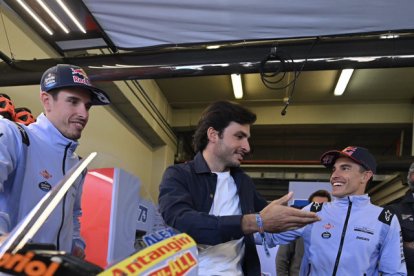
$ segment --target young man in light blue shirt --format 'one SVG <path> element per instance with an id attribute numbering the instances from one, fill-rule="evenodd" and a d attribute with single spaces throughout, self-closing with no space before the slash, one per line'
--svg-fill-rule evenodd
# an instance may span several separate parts
<path id="1" fill-rule="evenodd" d="M 85 72 L 79 67 L 66 64 L 59 64 L 46 70 L 41 79 L 40 101 L 43 106 L 44 112 L 38 117 L 36 122 L 27 126 L 4 119 L 0 119 L 0 234 L 5 235 L 13 229 L 34 207 L 64 176 L 80 159 L 75 152 L 82 132 L 88 122 L 89 110 L 92 105 L 105 105 L 110 103 L 109 97 L 102 91 L 92 86 Z M 45 243 L 55 245 L 57 250 L 63 250 L 79 257 L 84 257 L 85 244 L 80 235 L 81 196 L 82 192 L 83 179 L 79 179 L 69 190 L 65 196 L 33 238 L 32 243 Z"/>
<path id="2" fill-rule="evenodd" d="M 296 230 L 289 231 L 278 234 L 271 234 L 265 233 L 265 242 L 269 247 L 278 244 L 285 244 L 299 237 L 303 237 L 305 253 L 302 261 L 300 275 L 379 275 L 406 275 L 405 259 L 402 249 L 401 230 L 396 216 L 389 210 L 371 204 L 369 196 L 365 192 L 366 186 L 376 172 L 376 160 L 366 148 L 350 146 L 341 151 L 335 150 L 324 153 L 321 158 L 321 163 L 332 170 L 330 181 L 332 185 L 332 195 L 337 198 L 332 202 L 320 204 L 315 202 L 303 209 L 317 212 L 321 220 Z M 256 234 L 256 242 L 261 243 L 260 235 Z"/>

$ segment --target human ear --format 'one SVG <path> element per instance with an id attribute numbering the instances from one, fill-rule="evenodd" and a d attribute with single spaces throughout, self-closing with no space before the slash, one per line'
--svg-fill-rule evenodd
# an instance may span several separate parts
<path id="1" fill-rule="evenodd" d="M 48 93 L 43 91 L 40 94 L 40 100 L 42 104 L 45 111 L 45 112 L 49 112 L 51 109 L 51 97 L 53 96 Z"/>
<path id="2" fill-rule="evenodd" d="M 373 172 L 371 171 L 364 171 L 362 178 L 362 179 L 364 182 L 368 182 L 369 179 L 373 176 Z"/>
<path id="3" fill-rule="evenodd" d="M 207 135 L 208 139 L 210 142 L 214 142 L 217 141 L 218 136 L 218 132 L 212 127 L 209 127 L 207 130 Z"/>

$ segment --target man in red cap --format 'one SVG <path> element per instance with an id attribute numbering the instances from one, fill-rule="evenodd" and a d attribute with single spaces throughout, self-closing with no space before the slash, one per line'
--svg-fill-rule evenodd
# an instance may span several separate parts
<path id="1" fill-rule="evenodd" d="M 321 158 L 321 163 L 331 170 L 330 181 L 332 185 L 332 195 L 337 199 L 327 203 L 312 203 L 303 209 L 317 212 L 321 220 L 298 229 L 278 234 L 266 234 L 266 242 L 269 247 L 278 244 L 285 244 L 299 237 L 303 237 L 305 250 L 301 265 L 300 275 L 407 275 L 401 240 L 401 229 L 397 218 L 389 209 L 376 206 L 371 203 L 369 197 L 365 192 L 368 183 L 376 172 L 376 161 L 372 154 L 365 148 L 354 146 L 349 146 L 342 150 L 335 150 L 324 153 Z M 260 244 L 260 236 L 256 235 L 256 242 Z"/>
<path id="2" fill-rule="evenodd" d="M 88 121 L 90 108 L 94 105 L 105 105 L 110 103 L 109 97 L 101 90 L 93 86 L 83 69 L 77 66 L 66 64 L 58 64 L 45 71 L 41 79 L 40 101 L 45 112 L 38 116 L 37 121 L 27 126 L 6 120 L 0 120 L 0 234 L 4 235 L 11 231 L 34 207 L 65 175 L 80 160 L 75 151 L 78 145 L 78 141 Z M 78 179 L 33 238 L 31 242 L 54 244 L 57 250 L 69 252 L 78 257 L 83 257 L 85 244 L 80 234 L 80 227 L 79 218 L 81 214 L 81 200 L 83 179 Z"/>

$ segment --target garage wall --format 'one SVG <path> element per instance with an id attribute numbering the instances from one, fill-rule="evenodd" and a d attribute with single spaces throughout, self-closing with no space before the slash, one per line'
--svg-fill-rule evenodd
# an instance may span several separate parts
<path id="1" fill-rule="evenodd" d="M 93 167 L 119 167 L 139 177 L 152 198 L 156 200 L 158 193 L 158 186 L 165 168 L 173 162 L 176 149 L 174 137 L 163 135 L 159 135 L 165 144 L 155 148 L 150 145 L 129 126 L 123 122 L 123 118 L 110 107 L 92 107 L 89 122 L 80 140 L 80 145 L 77 152 L 83 157 L 96 150 L 99 154 Z M 27 60 L 49 58 L 58 56 L 54 51 L 22 24 L 15 20 L 11 21 L 7 13 L 2 13 L 4 24 L 0 24 L 0 50 L 7 55 L 19 60 Z M 39 85 L 4 87 L 0 84 L 0 93 L 8 94 L 12 99 L 16 107 L 29 107 L 36 116 L 43 111 L 39 101 Z M 142 85 L 154 104 L 160 108 L 160 113 L 168 122 L 171 115 L 171 109 L 156 85 L 150 81 L 145 81 Z M 150 116 L 146 116 L 147 124 L 155 128 L 159 125 Z M 142 113 L 148 112 L 148 107 L 142 105 L 137 107 L 137 112 Z"/>

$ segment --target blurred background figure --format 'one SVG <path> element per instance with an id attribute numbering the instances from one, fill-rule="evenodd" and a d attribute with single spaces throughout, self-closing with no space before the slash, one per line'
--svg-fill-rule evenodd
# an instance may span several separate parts
<path id="1" fill-rule="evenodd" d="M 395 212 L 399 220 L 401 228 L 403 240 L 403 248 L 406 261 L 408 276 L 414 276 L 414 163 L 412 163 L 408 171 L 407 178 L 407 183 L 410 189 L 408 190 L 406 194 L 401 201 L 390 206 Z"/>
<path id="2" fill-rule="evenodd" d="M 36 121 L 36 120 L 32 114 L 31 110 L 29 108 L 23 107 L 18 107 L 20 108 L 15 108 L 15 115 L 14 120 L 15 122 L 23 124 L 27 126 L 28 125 Z"/>
<path id="3" fill-rule="evenodd" d="M 2 117 L 10 120 L 13 121 L 15 116 L 15 109 L 13 104 L 9 96 L 5 94 L 0 93 L 0 114 Z"/>
<path id="4" fill-rule="evenodd" d="M 299 275 L 302 259 L 304 252 L 304 242 L 302 238 L 299 238 L 289 244 L 283 244 L 279 246 L 276 257 L 276 267 L 277 275 L 290 276 Z M 325 190 L 318 190 L 311 194 L 308 199 L 309 203 L 315 202 L 319 203 L 330 202 L 331 200 L 331 196 L 329 192 Z M 293 205 L 292 207 L 301 208 Z"/>

